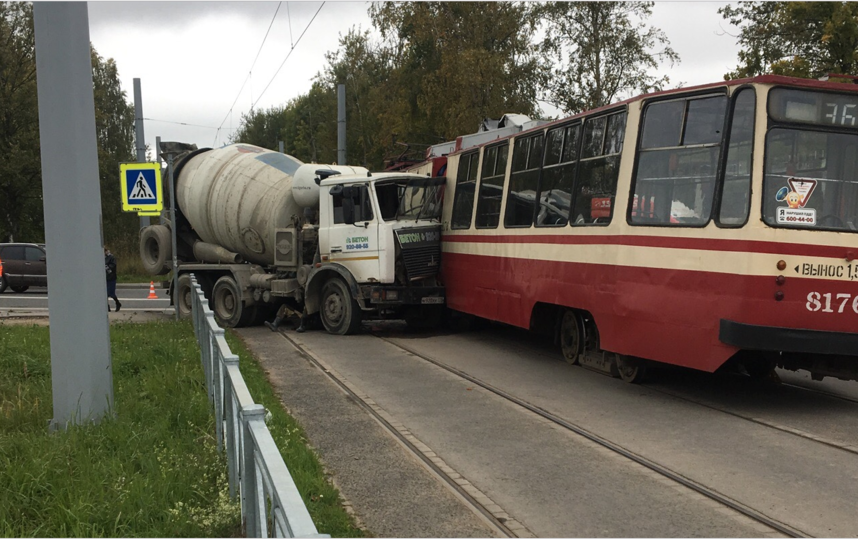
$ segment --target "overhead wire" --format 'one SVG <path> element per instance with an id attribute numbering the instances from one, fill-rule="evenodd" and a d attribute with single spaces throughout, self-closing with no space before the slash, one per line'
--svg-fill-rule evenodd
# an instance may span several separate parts
<path id="1" fill-rule="evenodd" d="M 252 106 L 253 108 L 261 99 L 282 68 L 309 28 L 326 2 L 322 2 L 320 6 L 297 40 L 291 48 L 289 52 L 259 96 Z"/>
<path id="2" fill-rule="evenodd" d="M 142 118 L 142 120 L 156 122 L 173 124 L 187 126 L 204 128 L 209 129 L 213 129 L 215 130 L 220 128 L 212 126 L 208 126 L 190 123 L 173 121 L 164 120 L 149 118 Z M 230 128 L 226 128 L 227 130 L 232 129 Z"/>
<path id="3" fill-rule="evenodd" d="M 215 135 L 215 137 L 212 147 L 216 146 L 216 144 L 219 132 L 223 125 L 230 116 L 246 84 L 251 77 L 253 68 L 260 54 L 275 19 L 279 11 L 282 1 L 279 2 L 265 35 L 261 43 L 247 76 L 244 81 L 226 115 L 220 124 Z"/>

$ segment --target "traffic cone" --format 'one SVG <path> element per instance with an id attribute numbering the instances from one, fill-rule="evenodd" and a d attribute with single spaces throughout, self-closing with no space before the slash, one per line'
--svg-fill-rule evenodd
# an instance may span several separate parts
<path id="1" fill-rule="evenodd" d="M 150 281 L 150 290 L 149 295 L 146 299 L 158 299 L 158 298 L 155 292 L 154 284 L 155 283 Z"/>

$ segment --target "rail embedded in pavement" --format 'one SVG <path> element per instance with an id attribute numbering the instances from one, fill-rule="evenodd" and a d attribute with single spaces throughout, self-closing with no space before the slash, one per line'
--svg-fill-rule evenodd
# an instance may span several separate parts
<path id="1" fill-rule="evenodd" d="M 200 348 L 208 395 L 215 409 L 218 452 L 225 448 L 228 460 L 229 493 L 232 498 L 240 497 L 242 519 L 248 538 L 276 537 L 281 538 L 331 538 L 326 534 L 319 534 L 265 422 L 265 407 L 254 402 L 239 370 L 239 358 L 231 352 L 224 336 L 224 330 L 218 326 L 200 286 L 192 274 L 192 314 L 195 332 Z M 268 531 L 269 520 L 274 531 Z M 270 516 L 266 512 L 270 500 Z"/>

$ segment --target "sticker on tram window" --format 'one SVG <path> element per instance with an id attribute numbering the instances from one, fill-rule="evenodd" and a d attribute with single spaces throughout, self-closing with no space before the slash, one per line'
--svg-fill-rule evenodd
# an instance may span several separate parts
<path id="1" fill-rule="evenodd" d="M 851 311 L 858 315 L 858 295 L 853 295 L 850 293 L 828 293 L 810 292 L 807 296 L 806 309 L 812 312 L 835 313 L 843 313 Z"/>
<path id="2" fill-rule="evenodd" d="M 809 201 L 818 183 L 816 179 L 794 178 L 787 179 L 788 186 L 781 187 L 777 192 L 775 197 L 778 202 L 786 202 L 789 209 L 795 209 L 804 208 Z"/>
<path id="3" fill-rule="evenodd" d="M 776 220 L 778 224 L 797 225 L 816 225 L 816 209 L 810 209 L 787 207 L 777 207 Z"/>

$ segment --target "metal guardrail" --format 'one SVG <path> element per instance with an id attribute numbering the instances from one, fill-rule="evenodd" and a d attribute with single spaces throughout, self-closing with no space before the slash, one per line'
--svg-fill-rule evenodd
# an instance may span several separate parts
<path id="1" fill-rule="evenodd" d="M 192 274 L 192 314 L 195 332 L 200 348 L 208 395 L 215 408 L 217 445 L 219 453 L 225 448 L 228 460 L 229 494 L 233 499 L 240 495 L 242 519 L 248 538 L 274 537 L 281 538 L 331 538 L 326 534 L 319 534 L 271 435 L 265 423 L 265 407 L 254 403 L 239 369 L 239 358 L 231 352 L 224 336 L 224 330 L 218 326 L 201 288 Z"/>

